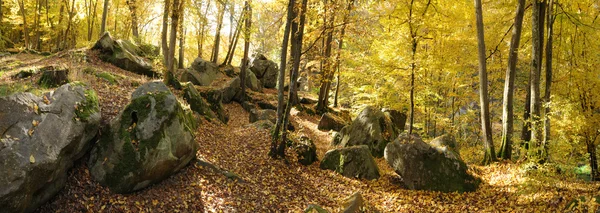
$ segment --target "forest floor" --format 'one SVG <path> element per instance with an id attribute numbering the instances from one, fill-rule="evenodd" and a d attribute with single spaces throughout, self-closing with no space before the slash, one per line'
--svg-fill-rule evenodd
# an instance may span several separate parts
<path id="1" fill-rule="evenodd" d="M 558 173 L 551 168 L 541 168 L 532 171 L 517 163 L 501 162 L 486 166 L 469 164 L 470 172 L 483 180 L 478 191 L 466 193 L 448 193 L 408 190 L 403 187 L 400 178 L 383 159 L 376 159 L 382 177 L 372 181 L 347 178 L 329 170 L 320 170 L 318 161 L 306 167 L 296 162 L 293 151 L 286 152 L 290 163 L 269 158 L 267 154 L 270 143 L 269 132 L 249 126 L 249 116 L 238 103 L 224 105 L 231 119 L 227 125 L 203 120 L 196 133 L 196 140 L 200 146 L 197 157 L 200 161 L 195 161 L 176 174 L 159 183 L 137 192 L 129 194 L 116 194 L 92 180 L 86 163 L 88 156 L 77 162 L 70 172 L 65 188 L 46 204 L 39 208 L 39 212 L 301 212 L 310 204 L 316 204 L 332 212 L 339 212 L 342 208 L 345 198 L 356 192 L 360 192 L 368 204 L 368 212 L 562 212 L 573 199 L 582 196 L 590 197 L 598 195 L 600 184 L 588 182 Z M 22 54 L 0 58 L 0 95 L 14 92 L 29 91 L 39 94 L 45 90 L 36 87 L 36 76 L 22 80 L 14 80 L 9 77 L 20 70 L 43 65 L 61 63 L 70 66 L 72 78 L 86 83 L 98 92 L 104 125 L 117 114 L 127 103 L 135 85 L 151 80 L 125 71 L 97 60 L 93 56 L 81 61 L 69 53 L 47 57 Z M 308 136 L 316 143 L 319 160 L 330 148 L 331 133 L 317 130 L 319 117 L 292 110 L 292 121 L 297 130 L 292 134 Z M 98 71 L 106 71 L 123 77 L 119 84 L 111 85 L 92 75 L 82 73 L 86 67 L 92 67 Z M 221 169 L 217 170 L 200 162 L 211 162 Z M 230 178 L 221 171 L 226 171 L 240 178 Z M 461 151 L 462 155 L 471 155 Z"/>

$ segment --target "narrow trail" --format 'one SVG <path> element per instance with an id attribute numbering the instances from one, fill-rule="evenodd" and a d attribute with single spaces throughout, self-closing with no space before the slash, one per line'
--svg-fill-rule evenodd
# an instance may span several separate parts
<path id="1" fill-rule="evenodd" d="M 181 171 L 159 183 L 137 192 L 123 195 L 114 193 L 92 180 L 86 164 L 88 155 L 79 160 L 69 172 L 66 187 L 36 212 L 301 212 L 310 204 L 316 204 L 332 212 L 340 212 L 344 199 L 359 190 L 369 206 L 368 212 L 559 212 L 563 210 L 570 200 L 579 196 L 592 196 L 597 194 L 600 184 L 580 181 L 558 175 L 538 177 L 525 175 L 518 164 L 501 162 L 486 166 L 469 165 L 472 173 L 482 179 L 483 183 L 477 191 L 465 194 L 407 190 L 403 188 L 399 177 L 382 158 L 375 160 L 380 170 L 381 178 L 371 181 L 347 178 L 332 171 L 319 169 L 319 161 L 306 167 L 296 162 L 295 152 L 287 150 L 289 164 L 269 158 L 267 154 L 270 143 L 269 130 L 259 130 L 249 125 L 249 114 L 237 103 L 223 105 L 230 119 L 228 124 L 203 120 L 196 131 L 196 140 L 200 147 L 196 157 L 201 161 L 211 163 L 213 167 L 193 161 Z M 34 88 L 37 76 L 28 79 L 12 81 L 9 76 L 21 69 L 48 64 L 67 63 L 73 72 L 73 77 L 90 85 L 98 93 L 104 125 L 128 104 L 131 92 L 139 85 L 151 79 L 126 72 L 111 65 L 98 61 L 93 57 L 87 61 L 74 61 L 68 58 L 53 57 L 47 58 L 19 55 L 2 61 L 8 64 L 0 68 L 6 70 L 0 80 L 3 85 L 20 86 L 27 84 Z M 321 160 L 326 151 L 334 148 L 329 145 L 331 138 L 330 133 L 317 130 L 319 117 L 292 110 L 292 122 L 297 130 L 293 133 L 296 137 L 305 135 L 312 139 L 317 147 L 317 157 Z M 92 67 L 100 71 L 125 76 L 118 85 L 110 85 L 93 76 L 82 72 L 85 67 Z M 264 96 L 272 98 L 275 94 L 274 90 L 265 90 Z"/>

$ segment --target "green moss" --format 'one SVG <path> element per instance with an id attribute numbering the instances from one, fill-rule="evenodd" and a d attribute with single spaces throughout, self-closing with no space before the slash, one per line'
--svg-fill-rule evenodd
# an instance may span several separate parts
<path id="1" fill-rule="evenodd" d="M 94 74 L 96 73 L 96 69 L 95 69 L 91 67 L 87 67 L 83 69 L 83 73 L 88 74 Z"/>
<path id="2" fill-rule="evenodd" d="M 97 77 L 105 80 L 111 84 L 117 84 L 120 82 L 118 81 L 119 77 L 107 72 L 103 72 L 101 73 L 96 73 L 95 76 Z"/>
<path id="3" fill-rule="evenodd" d="M 84 92 L 85 96 L 85 100 L 86 101 L 77 103 L 77 108 L 75 112 L 76 114 L 76 118 L 78 118 L 82 121 L 88 121 L 89 117 L 93 114 L 99 112 L 99 103 L 98 98 L 95 92 L 96 91 L 94 91 L 90 89 L 86 89 Z"/>

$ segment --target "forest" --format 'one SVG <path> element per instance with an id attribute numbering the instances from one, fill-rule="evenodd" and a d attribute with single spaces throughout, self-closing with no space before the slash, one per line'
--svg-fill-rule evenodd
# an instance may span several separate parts
<path id="1" fill-rule="evenodd" d="M 491 1 L 473 0 L 36 0 L 0 0 L 0 199 L 0 212 L 419 212 L 600 212 L 600 175 L 597 150 L 600 143 L 600 57 L 600 4 L 598 0 L 519 0 Z"/>

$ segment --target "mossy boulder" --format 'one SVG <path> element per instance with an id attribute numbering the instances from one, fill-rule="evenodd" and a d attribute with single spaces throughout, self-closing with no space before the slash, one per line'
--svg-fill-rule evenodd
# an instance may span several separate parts
<path id="1" fill-rule="evenodd" d="M 189 83 L 187 83 L 183 85 L 183 90 L 184 94 L 183 97 L 190 106 L 191 110 L 208 119 L 212 119 L 217 117 L 210 107 L 202 97 L 198 91 L 196 89 L 193 84 Z"/>
<path id="2" fill-rule="evenodd" d="M 386 117 L 388 117 L 392 122 L 394 124 L 394 128 L 396 128 L 396 132 L 400 132 L 404 131 L 407 119 L 407 117 L 406 113 L 401 112 L 397 110 L 387 108 L 383 108 L 382 111 Z"/>
<path id="3" fill-rule="evenodd" d="M 334 130 L 335 131 L 340 131 L 344 126 L 348 125 L 348 122 L 347 122 L 342 118 L 332 113 L 324 113 L 321 118 L 318 125 L 318 129 L 324 131 Z"/>
<path id="4" fill-rule="evenodd" d="M 241 90 L 241 83 L 240 79 L 236 77 L 228 81 L 223 85 L 222 85 L 220 89 L 222 93 L 222 102 L 228 104 L 226 103 L 230 103 L 236 99 L 236 96 L 238 96 Z"/>
<path id="5" fill-rule="evenodd" d="M 402 134 L 393 142 L 388 144 L 385 150 L 385 158 L 387 162 L 402 178 L 406 187 L 410 189 L 419 190 L 426 190 L 446 192 L 464 192 L 475 191 L 481 181 L 467 172 L 468 167 L 461 159 L 456 157 L 453 152 L 447 149 L 440 149 L 433 147 L 426 143 L 417 135 L 412 135 Z"/>
<path id="6" fill-rule="evenodd" d="M 214 88 L 209 88 L 200 92 L 201 96 L 205 98 L 211 109 L 219 120 L 226 124 L 229 120 L 229 116 L 223 106 L 223 94 L 221 90 L 213 89 Z"/>
<path id="7" fill-rule="evenodd" d="M 459 149 L 458 144 L 454 136 L 450 134 L 444 134 L 444 135 L 434 138 L 430 143 L 430 145 L 436 148 L 441 150 L 445 150 L 448 149 L 448 153 L 450 152 L 454 152 L 456 158 L 460 158 L 459 153 Z"/>
<path id="8" fill-rule="evenodd" d="M 263 86 L 254 73 L 249 69 L 247 69 L 245 73 L 246 74 L 245 81 L 246 88 L 252 90 L 252 91 L 261 92 L 263 88 Z"/>
<path id="9" fill-rule="evenodd" d="M 41 97 L 37 97 L 30 93 L 20 93 L 0 98 L 0 175 L 0 212 L 31 212 L 41 205 L 49 200 L 65 186 L 69 169 L 73 166 L 74 162 L 82 157 L 93 144 L 92 139 L 97 135 L 101 118 L 96 93 L 81 83 L 70 83 L 62 86 L 52 92 L 46 93 Z"/>
<path id="10" fill-rule="evenodd" d="M 249 119 L 250 123 L 253 123 L 257 121 L 263 120 L 267 120 L 273 122 L 271 123 L 276 123 L 277 117 L 277 113 L 275 110 L 269 109 L 253 109 L 249 114 Z"/>
<path id="11" fill-rule="evenodd" d="M 193 84 L 203 86 L 208 86 L 217 78 L 221 76 L 221 74 L 216 64 L 198 57 L 193 62 L 190 68 L 186 69 L 182 75 L 180 79 L 181 82 L 190 82 Z"/>
<path id="12" fill-rule="evenodd" d="M 398 128 L 394 126 L 394 124 L 391 119 L 378 109 L 374 107 L 369 106 L 364 109 L 350 125 L 348 128 L 347 133 L 343 135 L 340 144 L 342 147 L 346 147 L 358 145 L 367 145 L 371 151 L 372 155 L 375 157 L 383 157 L 384 150 L 387 144 L 399 135 Z"/>
<path id="13" fill-rule="evenodd" d="M 95 73 L 95 76 L 109 83 L 115 85 L 113 84 L 118 84 L 119 82 L 122 78 L 121 76 L 115 75 L 108 72 L 103 72 L 99 73 Z"/>
<path id="14" fill-rule="evenodd" d="M 324 156 L 320 164 L 320 168 L 335 171 L 346 177 L 372 180 L 380 177 L 379 169 L 372 155 L 368 146 L 364 145 L 354 146 L 330 150 Z"/>
<path id="15" fill-rule="evenodd" d="M 99 141 L 92 150 L 88 164 L 93 179 L 108 187 L 111 191 L 118 193 L 128 193 L 136 191 L 158 182 L 170 176 L 188 164 L 195 156 L 198 146 L 194 139 L 195 122 L 191 112 L 184 110 L 175 97 L 162 82 L 149 82 L 136 89 L 132 95 L 131 101 L 119 115 L 111 121 L 109 126 L 103 133 Z"/>
<path id="16" fill-rule="evenodd" d="M 160 74 L 153 67 L 151 62 L 147 59 L 139 55 L 144 54 L 141 49 L 131 42 L 126 40 L 114 40 L 108 32 L 105 32 L 91 49 L 99 51 L 99 58 L 120 68 L 142 75 L 151 77 L 160 76 Z"/>
<path id="17" fill-rule="evenodd" d="M 313 163 L 318 160 L 317 157 L 316 150 L 317 150 L 316 146 L 311 139 L 306 136 L 302 136 L 296 141 L 294 141 L 291 147 L 296 152 L 297 156 L 298 162 L 303 165 L 309 165 Z"/>
<path id="18" fill-rule="evenodd" d="M 262 84 L 264 88 L 275 88 L 277 84 L 278 68 L 276 63 L 263 57 L 258 57 L 251 63 L 250 70 L 254 73 L 257 78 Z"/>

